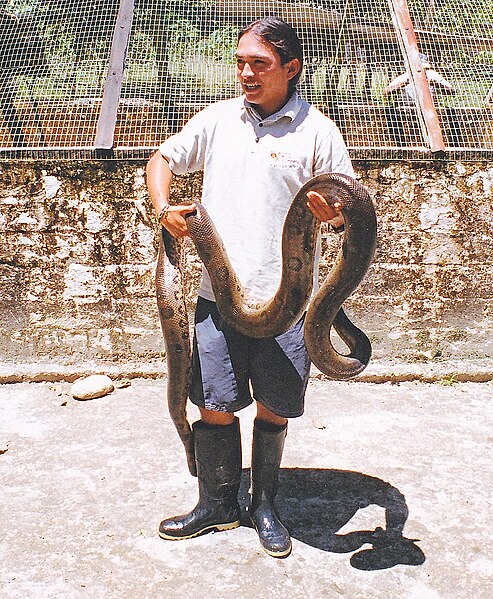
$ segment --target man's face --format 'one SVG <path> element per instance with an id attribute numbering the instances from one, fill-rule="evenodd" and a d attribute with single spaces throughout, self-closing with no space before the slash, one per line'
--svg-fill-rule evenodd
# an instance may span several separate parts
<path id="1" fill-rule="evenodd" d="M 300 63 L 297 58 L 283 65 L 275 47 L 258 37 L 254 32 L 248 32 L 242 36 L 239 41 L 236 54 L 237 60 L 236 72 L 246 98 L 251 103 L 255 105 L 260 115 L 264 118 L 278 111 L 287 102 L 289 82 L 300 71 Z"/>

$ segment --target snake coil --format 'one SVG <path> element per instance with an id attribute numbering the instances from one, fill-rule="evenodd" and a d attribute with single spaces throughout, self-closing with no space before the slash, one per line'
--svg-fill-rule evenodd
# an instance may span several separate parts
<path id="1" fill-rule="evenodd" d="M 315 176 L 301 187 L 293 200 L 285 219 L 282 236 L 282 269 L 281 280 L 276 294 L 268 301 L 254 305 L 249 302 L 231 265 L 222 242 L 205 209 L 199 204 L 195 212 L 187 216 L 187 226 L 198 253 L 210 276 L 218 309 L 225 321 L 239 332 L 252 337 L 272 337 L 284 332 L 297 322 L 306 309 L 304 331 L 306 348 L 312 361 L 319 370 L 333 379 L 344 380 L 357 375 L 367 366 L 371 355 L 371 345 L 367 336 L 348 319 L 341 306 L 362 280 L 372 260 L 376 244 L 376 217 L 372 202 L 366 189 L 356 180 L 346 175 L 332 173 Z M 169 412 L 185 448 L 190 472 L 196 475 L 192 434 L 186 413 L 190 375 L 190 337 L 182 274 L 182 242 L 174 238 L 163 228 L 156 270 L 156 285 L 158 309 L 166 348 L 168 377 L 167 394 Z M 306 193 L 313 189 L 323 195 L 329 204 L 341 203 L 345 226 L 343 242 L 331 271 L 311 301 L 315 252 L 320 223 L 307 207 Z M 330 337 L 332 326 L 348 347 L 349 355 L 343 355 L 334 349 Z"/>

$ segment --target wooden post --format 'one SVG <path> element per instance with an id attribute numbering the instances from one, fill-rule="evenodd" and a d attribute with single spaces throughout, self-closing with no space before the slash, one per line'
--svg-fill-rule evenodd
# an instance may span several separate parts
<path id="1" fill-rule="evenodd" d="M 134 0 L 121 0 L 113 36 L 108 71 L 104 87 L 102 104 L 97 127 L 95 142 L 95 149 L 105 151 L 112 150 L 114 143 L 114 137 L 118 107 L 124 72 L 124 63 L 134 15 Z"/>
<path id="2" fill-rule="evenodd" d="M 425 70 L 422 66 L 416 36 L 410 15 L 407 0 L 388 0 L 400 44 L 403 50 L 406 63 L 408 64 L 410 75 L 416 91 L 418 112 L 424 135 L 428 142 L 432 152 L 439 155 L 444 153 L 445 147 L 439 118 L 434 104 Z"/>

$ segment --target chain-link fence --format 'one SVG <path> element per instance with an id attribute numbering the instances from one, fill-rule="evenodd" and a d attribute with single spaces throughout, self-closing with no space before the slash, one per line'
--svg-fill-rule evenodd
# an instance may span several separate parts
<path id="1" fill-rule="evenodd" d="M 277 14 L 295 26 L 304 42 L 307 63 L 300 87 L 302 94 L 338 123 L 353 156 L 426 155 L 445 152 L 478 153 L 483 156 L 493 151 L 493 0 L 408 0 L 335 0 L 293 1 L 257 0 L 51 0 L 0 0 L 0 156 L 89 156 L 136 157 L 148 155 L 168 135 L 176 130 L 193 114 L 212 101 L 233 96 L 240 91 L 235 79 L 235 50 L 238 28 L 266 14 Z"/>

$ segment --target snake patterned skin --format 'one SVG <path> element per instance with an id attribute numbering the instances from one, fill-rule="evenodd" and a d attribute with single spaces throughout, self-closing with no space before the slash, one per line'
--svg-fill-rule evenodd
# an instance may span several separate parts
<path id="1" fill-rule="evenodd" d="M 240 332 L 251 337 L 273 337 L 285 331 L 295 324 L 306 310 L 304 330 L 305 342 L 310 358 L 317 368 L 332 379 L 343 380 L 356 376 L 367 366 L 371 355 L 371 345 L 368 337 L 349 320 L 341 306 L 362 280 L 369 267 L 375 251 L 377 222 L 373 205 L 366 189 L 356 180 L 346 175 L 331 173 L 316 176 L 303 185 L 293 200 L 284 223 L 282 238 L 282 252 L 283 264 L 280 284 L 276 293 L 270 300 L 259 304 L 250 303 L 229 261 L 223 244 L 205 209 L 199 203 L 195 212 L 187 216 L 187 226 L 200 258 L 209 272 L 219 312 L 228 324 Z M 196 476 L 192 436 L 186 413 L 190 375 L 190 348 L 189 327 L 183 289 L 182 270 L 182 243 L 173 237 L 163 228 L 156 272 L 156 285 L 159 314 L 166 347 L 168 374 L 167 395 L 169 412 L 186 450 L 188 466 L 191 473 Z M 319 191 L 331 205 L 340 201 L 345 224 L 345 231 L 342 245 L 331 271 L 311 301 L 313 281 L 314 259 L 320 222 L 308 209 L 306 193 L 311 190 Z M 349 354 L 343 355 L 334 349 L 330 337 L 332 326 L 348 347 Z"/>

